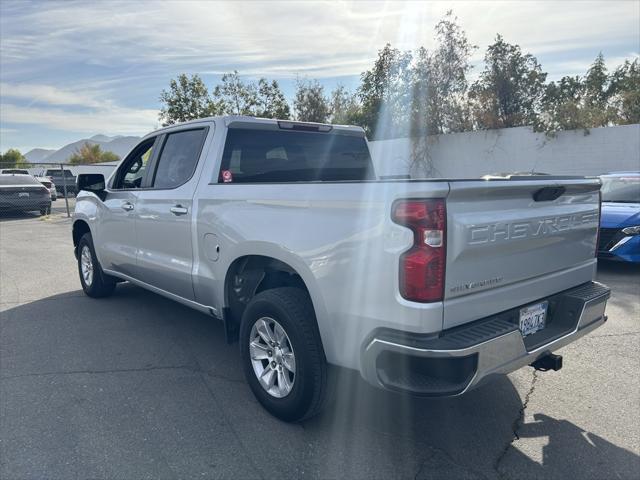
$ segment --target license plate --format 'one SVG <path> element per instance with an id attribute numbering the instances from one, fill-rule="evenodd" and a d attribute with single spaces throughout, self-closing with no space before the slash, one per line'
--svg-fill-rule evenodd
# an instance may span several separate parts
<path id="1" fill-rule="evenodd" d="M 30 196 L 29 192 L 19 192 L 18 195 L 19 198 L 24 197 L 28 197 Z"/>
<path id="2" fill-rule="evenodd" d="M 519 326 L 522 336 L 525 337 L 545 328 L 546 317 L 547 313 L 548 302 L 547 301 L 535 304 L 520 309 Z"/>

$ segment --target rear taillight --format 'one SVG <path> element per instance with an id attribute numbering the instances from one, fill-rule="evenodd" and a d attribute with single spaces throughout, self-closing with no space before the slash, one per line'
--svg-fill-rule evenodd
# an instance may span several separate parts
<path id="1" fill-rule="evenodd" d="M 399 286 L 402 297 L 408 300 L 420 302 L 435 302 L 443 299 L 446 253 L 446 215 L 444 199 L 407 199 L 395 201 L 392 208 L 392 220 L 397 224 L 408 227 L 414 232 L 414 245 L 400 257 L 399 279 Z"/>

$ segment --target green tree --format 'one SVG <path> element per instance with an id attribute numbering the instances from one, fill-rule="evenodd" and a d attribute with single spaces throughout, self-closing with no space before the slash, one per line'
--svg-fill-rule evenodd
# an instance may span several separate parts
<path id="1" fill-rule="evenodd" d="M 583 107 L 588 120 L 588 128 L 602 127 L 612 124 L 615 120 L 615 110 L 611 105 L 611 98 L 612 94 L 611 83 L 611 79 L 608 73 L 602 53 L 600 52 L 588 70 L 584 80 L 584 92 Z"/>
<path id="2" fill-rule="evenodd" d="M 380 50 L 372 68 L 361 75 L 361 83 L 358 92 L 362 107 L 360 118 L 360 123 L 370 138 L 391 138 L 408 135 L 409 130 L 411 99 L 412 72 L 411 68 L 412 56 L 411 52 L 403 52 L 386 44 L 384 48 Z"/>
<path id="3" fill-rule="evenodd" d="M 256 116 L 264 118 L 289 119 L 291 114 L 289 105 L 286 100 L 284 95 L 279 86 L 278 82 L 275 79 L 270 82 L 264 78 L 259 78 L 257 87 Z"/>
<path id="4" fill-rule="evenodd" d="M 331 113 L 329 100 L 324 93 L 324 87 L 316 80 L 302 80 L 298 79 L 296 85 L 296 91 L 294 101 L 294 106 L 295 118 L 300 121 L 326 123 L 329 119 Z"/>
<path id="5" fill-rule="evenodd" d="M 640 61 L 636 59 L 632 62 L 626 60 L 624 64 L 617 68 L 611 77 L 610 91 L 611 95 L 612 105 L 616 113 L 616 122 L 620 124 L 631 124 L 640 123 Z"/>
<path id="6" fill-rule="evenodd" d="M 190 76 L 182 74 L 170 82 L 170 87 L 168 91 L 163 90 L 160 98 L 162 105 L 160 116 L 163 125 L 167 125 L 215 115 L 245 115 L 272 118 L 290 118 L 290 108 L 276 80 L 270 81 L 264 78 L 260 78 L 257 83 L 243 81 L 238 72 L 234 71 L 223 75 L 219 84 L 215 86 L 210 94 L 202 79 L 197 75 Z"/>
<path id="7" fill-rule="evenodd" d="M 218 109 L 221 114 L 256 116 L 257 117 L 286 119 L 290 117 L 290 108 L 277 81 L 269 81 L 265 78 L 260 78 L 257 83 L 243 81 L 238 72 L 239 71 L 223 74 L 220 85 L 215 86 L 212 96 L 213 103 L 218 105 Z"/>
<path id="8" fill-rule="evenodd" d="M 472 128 L 466 97 L 468 86 L 467 75 L 471 69 L 470 58 L 473 52 L 477 47 L 469 42 L 465 32 L 460 26 L 452 11 L 448 11 L 446 15 L 435 27 L 436 48 L 432 53 L 421 46 L 416 53 L 413 69 L 411 134 L 417 136 L 463 131 Z"/>
<path id="9" fill-rule="evenodd" d="M 582 78 L 578 76 L 566 76 L 557 82 L 551 82 L 547 85 L 544 97 L 542 103 L 542 108 L 543 112 L 535 129 L 544 131 L 550 134 L 562 130 L 569 130 L 587 128 L 588 120 L 582 107 L 582 103 L 584 95 L 584 84 Z"/>
<path id="10" fill-rule="evenodd" d="M 585 93 L 585 102 L 587 106 L 602 109 L 606 109 L 608 105 L 609 95 L 609 78 L 603 54 L 600 52 L 588 70 L 584 81 Z"/>
<path id="11" fill-rule="evenodd" d="M 212 96 L 215 104 L 219 105 L 219 109 L 223 114 L 240 115 L 255 115 L 258 102 L 258 92 L 255 84 L 244 82 L 237 71 L 233 71 L 222 76 L 220 85 L 215 86 Z"/>
<path id="12" fill-rule="evenodd" d="M 209 96 L 209 92 L 202 79 L 196 73 L 190 77 L 185 74 L 180 74 L 176 79 L 171 79 L 169 90 L 163 90 L 160 97 L 161 107 L 159 119 L 164 126 L 219 114 L 219 106 L 213 102 Z"/>
<path id="13" fill-rule="evenodd" d="M 541 66 L 533 55 L 522 53 L 520 46 L 506 43 L 501 35 L 497 35 L 495 42 L 489 46 L 485 56 L 485 67 L 479 78 L 473 85 L 470 91 L 470 98 L 473 103 L 474 121 L 477 127 L 481 129 L 493 129 L 532 125 L 536 123 L 545 91 L 545 82 L 547 74 L 543 72 Z"/>
<path id="14" fill-rule="evenodd" d="M 467 74 L 471 71 L 470 57 L 478 47 L 470 43 L 465 32 L 458 23 L 457 19 L 450 10 L 435 28 L 437 46 L 433 54 L 432 69 L 433 89 L 432 87 L 434 105 L 432 124 L 436 133 L 445 133 L 463 131 L 471 128 L 465 100 L 468 88 Z"/>
<path id="15" fill-rule="evenodd" d="M 70 156 L 68 162 L 73 165 L 82 164 L 89 164 L 110 162 L 114 162 L 120 160 L 119 156 L 110 151 L 102 151 L 102 150 L 99 144 L 90 144 L 86 142 Z"/>
<path id="16" fill-rule="evenodd" d="M 4 154 L 0 154 L 0 168 L 29 168 L 29 163 L 22 153 L 17 149 L 9 148 Z"/>
<path id="17" fill-rule="evenodd" d="M 600 127 L 620 123 L 619 112 L 620 108 L 615 106 L 615 99 L 618 89 L 623 95 L 627 92 L 625 88 L 614 84 L 614 76 L 610 76 L 607 71 L 603 55 L 600 53 L 589 68 L 584 77 L 564 77 L 558 82 L 551 82 L 547 85 L 545 95 L 542 103 L 543 109 L 537 129 L 552 134 L 558 131 L 565 130 L 584 129 L 586 133 L 591 128 Z"/>
<path id="18" fill-rule="evenodd" d="M 339 85 L 331 92 L 329 101 L 330 115 L 330 121 L 334 124 L 357 124 L 359 120 L 360 110 L 360 106 L 356 95 L 348 91 L 345 86 Z"/>

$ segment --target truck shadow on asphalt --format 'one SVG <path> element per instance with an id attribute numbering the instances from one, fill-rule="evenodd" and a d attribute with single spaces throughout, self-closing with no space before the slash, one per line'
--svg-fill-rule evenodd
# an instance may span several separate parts
<path id="1" fill-rule="evenodd" d="M 441 478 L 490 478 L 494 472 L 500 478 L 578 478 L 582 479 L 635 478 L 640 468 L 640 456 L 616 445 L 564 419 L 557 419 L 542 413 L 524 416 L 534 385 L 520 396 L 509 377 L 500 377 L 460 397 L 441 399 L 422 399 L 377 390 L 360 381 L 357 374 L 341 371 L 337 390 L 344 392 L 325 413 L 305 425 L 308 431 L 312 425 L 317 431 L 329 430 L 349 432 L 360 428 L 378 436 L 387 436 L 392 449 L 396 439 L 403 439 L 407 445 L 428 445 L 433 450 L 424 463 L 421 474 L 415 478 L 440 478 L 434 471 L 442 470 L 448 473 Z M 343 436 L 343 445 L 334 445 L 334 449 L 353 449 L 348 435 Z M 527 444 L 533 438 L 533 446 Z"/>
<path id="2" fill-rule="evenodd" d="M 61 464 L 75 451 L 61 452 L 53 434 L 34 441 L 32 431 L 54 432 L 55 428 L 43 423 L 59 417 L 61 434 L 69 438 L 86 438 L 94 433 L 79 430 L 123 423 L 123 419 L 142 418 L 140 426 L 130 425 L 131 430 L 147 428 L 149 422 L 160 423 L 135 448 L 139 449 L 134 458 L 124 461 L 120 472 L 117 459 L 108 476 L 132 476 L 130 462 L 153 455 L 148 449 L 159 448 L 169 466 L 174 457 L 182 460 L 210 455 L 230 436 L 237 440 L 238 454 L 225 457 L 225 461 L 254 466 L 259 477 L 295 478 L 304 475 L 326 478 L 631 478 L 640 470 L 640 457 L 568 421 L 537 413 L 524 424 L 524 415 L 534 384 L 521 385 L 522 397 L 510 379 L 504 376 L 463 396 L 446 399 L 421 399 L 377 390 L 364 383 L 357 373 L 337 369 L 336 396 L 320 415 L 301 424 L 283 424 L 262 410 L 244 381 L 237 345 L 226 345 L 221 322 L 139 288 L 122 283 L 112 298 L 96 300 L 84 296 L 81 291 L 65 293 L 7 309 L 0 314 L 0 373 L 3 395 L 0 423 L 9 427 L 0 434 L 8 449 L 0 473 L 26 473 L 22 466 L 42 460 L 50 477 L 70 475 Z M 195 438 L 183 450 L 153 439 L 164 428 L 180 432 L 181 438 Z M 514 439 L 539 439 L 542 451 L 541 459 L 513 445 Z M 41 380 L 47 384 L 39 388 L 53 392 L 43 405 L 29 382 Z M 118 458 L 117 437 L 113 443 L 101 443 L 105 457 Z M 125 375 L 135 375 L 136 384 L 119 401 Z M 87 374 L 103 394 L 94 398 L 86 392 Z M 64 403 L 72 388 L 72 397 L 84 399 L 75 406 Z M 162 399 L 148 395 L 158 381 Z M 67 379 L 81 375 L 84 390 Z M 181 383 L 186 376 L 207 389 Z M 74 421 L 76 415 L 89 416 L 86 425 Z M 91 466 L 80 463 L 79 472 L 92 472 Z M 163 418 L 149 419 L 149 412 L 160 411 Z M 203 478 L 217 475 L 212 466 Z M 171 401 L 172 396 L 198 401 Z M 184 472 L 181 476 L 195 476 L 196 472 Z"/>

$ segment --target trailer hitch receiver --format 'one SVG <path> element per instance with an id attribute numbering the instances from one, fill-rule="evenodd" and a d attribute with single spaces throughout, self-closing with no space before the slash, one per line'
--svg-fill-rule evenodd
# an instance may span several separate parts
<path id="1" fill-rule="evenodd" d="M 561 369 L 563 365 L 563 358 L 561 355 L 557 355 L 550 353 L 542 357 L 541 357 L 531 364 L 532 367 L 539 371 L 545 371 L 552 370 L 557 371 Z"/>

